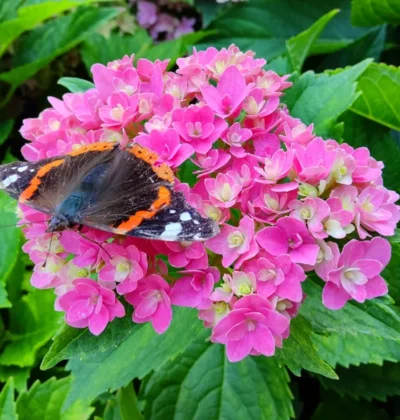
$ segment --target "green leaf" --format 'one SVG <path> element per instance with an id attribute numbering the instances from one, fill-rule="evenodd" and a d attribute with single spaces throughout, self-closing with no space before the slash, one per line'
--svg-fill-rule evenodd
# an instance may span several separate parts
<path id="1" fill-rule="evenodd" d="M 16 390 L 20 392 L 26 389 L 28 379 L 30 375 L 30 368 L 21 368 L 14 366 L 0 366 L 0 382 L 5 382 L 11 377 L 13 378 Z"/>
<path id="2" fill-rule="evenodd" d="M 94 409 L 85 405 L 79 401 L 68 409 L 64 411 L 62 408 L 70 386 L 70 377 L 57 380 L 53 377 L 43 383 L 36 381 L 29 390 L 20 394 L 17 401 L 17 412 L 20 419 L 41 420 L 45 419 L 58 420 L 84 420 L 89 418 Z"/>
<path id="3" fill-rule="evenodd" d="M 202 42 L 199 48 L 213 46 L 217 48 L 226 47 L 233 43 L 243 51 L 250 49 L 256 52 L 258 58 L 264 58 L 268 60 L 286 53 L 286 40 L 298 34 L 313 25 L 319 18 L 333 9 L 340 8 L 342 12 L 325 29 L 320 37 L 311 50 L 315 54 L 331 52 L 344 47 L 364 34 L 366 30 L 353 27 L 350 23 L 350 3 L 346 0 L 330 0 L 322 2 L 318 0 L 308 0 L 305 8 L 304 3 L 293 0 L 282 0 L 278 2 L 271 0 L 253 0 L 249 2 L 234 5 L 224 8 L 208 28 L 218 30 L 217 35 L 207 38 L 206 42 Z"/>
<path id="4" fill-rule="evenodd" d="M 17 420 L 18 418 L 16 411 L 16 406 L 14 400 L 14 384 L 12 376 L 7 382 L 0 394 L 0 420 Z"/>
<path id="5" fill-rule="evenodd" d="M 307 57 L 312 46 L 326 26 L 339 11 L 339 9 L 334 9 L 317 20 L 311 27 L 286 41 L 286 46 L 293 70 L 301 71 L 304 62 Z"/>
<path id="6" fill-rule="evenodd" d="M 59 79 L 57 83 L 67 88 L 70 92 L 75 93 L 85 92 L 86 91 L 95 87 L 95 85 L 91 82 L 83 79 L 72 77 L 63 77 Z"/>
<path id="7" fill-rule="evenodd" d="M 14 120 L 10 119 L 8 119 L 0 123 L 0 146 L 4 144 L 6 141 L 8 137 L 11 132 L 14 125 Z"/>
<path id="8" fill-rule="evenodd" d="M 301 315 L 309 321 L 314 331 L 324 334 L 335 333 L 341 335 L 349 334 L 355 336 L 359 334 L 363 334 L 380 339 L 385 339 L 394 340 L 400 343 L 400 317 L 395 307 L 386 304 L 384 299 L 376 299 L 367 301 L 361 305 L 351 301 L 347 302 L 343 309 L 336 311 L 330 310 L 324 307 L 321 300 L 322 290 L 320 286 L 309 279 L 304 284 L 304 291 L 307 296 L 300 310 Z"/>
<path id="9" fill-rule="evenodd" d="M 272 357 L 248 357 L 238 363 L 229 363 L 225 355 L 224 346 L 208 343 L 205 331 L 187 349 L 180 358 L 166 365 L 153 374 L 142 389 L 141 397 L 146 400 L 145 410 L 145 418 L 150 420 L 165 419 L 192 419 L 205 420 L 217 418 L 226 419 L 255 419 L 259 420 L 288 419 L 294 414 L 291 403 L 292 396 L 288 384 L 289 378 L 285 369 L 278 366 L 276 358 Z"/>
<path id="10" fill-rule="evenodd" d="M 208 26 L 217 16 L 219 11 L 223 6 L 213 1 L 211 2 L 208 0 L 196 0 L 195 3 L 196 8 L 201 12 L 202 20 L 202 25 L 204 28 Z"/>
<path id="11" fill-rule="evenodd" d="M 338 398 L 337 393 L 327 392 L 322 392 L 322 401 L 319 405 L 315 413 L 312 417 L 312 420 L 326 420 L 349 419 L 376 420 L 390 420 L 393 418 L 387 414 L 384 409 L 366 401 L 355 401 L 354 399 L 347 397 Z"/>
<path id="12" fill-rule="evenodd" d="M 383 63 L 377 64 L 373 63 L 362 75 L 359 79 L 357 88 L 358 92 L 362 93 L 352 106 L 351 110 L 365 117 L 398 131 L 400 130 L 400 102 L 398 99 L 400 96 L 400 68 L 387 65 Z"/>
<path id="13" fill-rule="evenodd" d="M 359 26 L 373 26 L 385 23 L 400 24 L 400 5 L 398 0 L 352 0 L 351 20 L 354 25 Z"/>
<path id="14" fill-rule="evenodd" d="M 17 218 L 14 209 L 15 200 L 12 199 L 4 193 L 0 191 L 0 218 L 2 227 L 0 230 L 0 283 L 5 283 L 13 268 L 18 258 L 20 246 L 20 230 L 16 227 L 17 223 Z"/>
<path id="15" fill-rule="evenodd" d="M 142 420 L 143 417 L 137 405 L 137 398 L 132 384 L 129 384 L 125 387 L 119 389 L 116 396 L 117 408 L 119 411 L 122 420 Z"/>
<path id="16" fill-rule="evenodd" d="M 389 293 L 391 297 L 395 300 L 396 304 L 400 307 L 400 243 L 392 243 L 392 254 L 391 259 L 389 263 L 384 270 L 382 275 L 388 283 L 389 287 Z"/>
<path id="17" fill-rule="evenodd" d="M 36 353 L 41 347 L 49 341 L 56 331 L 58 327 L 58 321 L 61 315 L 54 311 L 54 295 L 52 290 L 35 290 L 30 293 L 22 297 L 13 307 L 10 311 L 10 342 L 7 343 L 0 357 L 0 365 L 15 365 L 21 367 L 31 366 L 35 363 Z"/>
<path id="18" fill-rule="evenodd" d="M 290 335 L 288 339 L 284 340 L 282 349 L 278 349 L 277 355 L 281 362 L 287 366 L 296 376 L 301 376 L 301 369 L 303 369 L 314 372 L 333 379 L 338 379 L 337 375 L 332 369 L 319 355 L 313 342 L 313 337 L 314 335 L 309 322 L 303 317 L 300 315 L 292 320 L 290 328 Z"/>
<path id="19" fill-rule="evenodd" d="M 122 58 L 125 55 L 135 54 L 135 56 L 139 57 L 149 48 L 152 43 L 152 40 L 145 30 L 139 30 L 132 36 L 123 36 L 119 34 L 112 34 L 107 38 L 97 33 L 93 33 L 88 36 L 83 44 L 81 51 L 82 58 L 88 71 L 90 71 L 91 66 L 96 63 L 106 64 L 111 61 Z"/>
<path id="20" fill-rule="evenodd" d="M 95 337 L 87 331 L 74 333 L 68 329 L 63 333 L 56 336 L 55 341 L 44 361 L 42 366 L 43 370 L 50 367 L 64 359 L 69 359 L 67 368 L 72 371 L 73 380 L 71 389 L 66 404 L 68 406 L 79 399 L 89 401 L 108 389 L 114 390 L 125 385 L 134 378 L 142 378 L 152 370 L 159 368 L 169 360 L 174 358 L 183 351 L 203 328 L 201 323 L 197 318 L 197 311 L 184 308 L 175 308 L 172 324 L 167 332 L 161 335 L 156 334 L 150 324 L 136 325 L 127 317 L 115 320 L 100 337 Z"/>
<path id="21" fill-rule="evenodd" d="M 274 71 L 280 75 L 285 75 L 291 72 L 291 65 L 289 61 L 289 59 L 286 55 L 284 56 L 280 56 L 275 58 L 270 61 L 268 61 L 265 67 L 265 69 Z"/>
<path id="22" fill-rule="evenodd" d="M 367 58 L 372 58 L 376 61 L 378 61 L 385 47 L 386 29 L 386 25 L 371 29 L 368 33 L 367 33 L 344 48 L 332 54 L 327 55 L 318 67 L 319 70 L 331 69 L 341 67 L 345 67 L 350 65 L 354 65 Z"/>
<path id="23" fill-rule="evenodd" d="M 4 284 L 0 282 L 0 308 L 8 308 L 12 307 L 12 305 L 10 301 L 9 301 L 7 297 L 8 295 Z"/>
<path id="24" fill-rule="evenodd" d="M 18 9 L 18 17 L 14 19 L 6 21 L 0 24 L 0 57 L 14 39 L 20 36 L 22 33 L 35 27 L 40 23 L 54 16 L 77 6 L 94 2 L 95 0 L 61 0 L 57 1 L 48 1 L 37 4 L 24 6 Z"/>
<path id="25" fill-rule="evenodd" d="M 319 356 L 333 367 L 340 365 L 347 368 L 351 365 L 357 366 L 368 363 L 381 364 L 385 361 L 390 361 L 395 362 L 400 361 L 400 343 L 394 340 L 382 339 L 368 335 L 362 334 L 355 335 L 345 334 L 346 335 L 333 334 L 326 336 L 314 334 L 313 341 L 317 347 Z"/>
<path id="26" fill-rule="evenodd" d="M 366 60 L 354 66 L 332 74 L 321 74 L 317 75 L 311 71 L 305 72 L 287 92 L 283 100 L 287 104 L 292 116 L 300 118 L 307 125 L 313 123 L 317 135 L 324 137 L 334 137 L 337 118 L 350 107 L 357 97 L 355 82 L 370 64 L 371 60 Z"/>
<path id="27" fill-rule="evenodd" d="M 374 365 L 362 365 L 358 367 L 351 367 L 347 369 L 339 367 L 337 370 L 340 380 L 338 381 L 333 381 L 323 377 L 319 378 L 324 387 L 334 390 L 341 395 L 347 395 L 358 400 L 361 398 L 369 400 L 373 399 L 377 399 L 385 402 L 388 396 L 400 395 L 400 364 L 388 362 L 382 366 Z"/>
<path id="28" fill-rule="evenodd" d="M 77 9 L 74 13 L 46 23 L 32 31 L 26 36 L 22 37 L 15 52 L 15 59 L 14 68 L 7 72 L 0 74 L 0 81 L 7 83 L 11 86 L 7 95 L 2 104 L 6 103 L 16 88 L 27 79 L 31 77 L 41 69 L 49 64 L 53 59 L 71 49 L 85 39 L 87 35 L 120 13 L 122 9 L 114 8 L 91 8 L 90 7 Z"/>

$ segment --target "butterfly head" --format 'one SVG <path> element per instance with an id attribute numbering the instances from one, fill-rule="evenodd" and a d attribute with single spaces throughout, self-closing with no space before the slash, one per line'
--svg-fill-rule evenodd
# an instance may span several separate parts
<path id="1" fill-rule="evenodd" d="M 66 217 L 62 214 L 59 214 L 52 216 L 50 220 L 48 225 L 47 232 L 52 232 L 61 231 L 67 229 L 71 227 L 71 221 Z"/>

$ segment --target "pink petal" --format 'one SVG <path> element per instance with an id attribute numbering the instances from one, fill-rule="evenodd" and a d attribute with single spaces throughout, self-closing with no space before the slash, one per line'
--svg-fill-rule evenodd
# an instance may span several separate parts
<path id="1" fill-rule="evenodd" d="M 67 316 L 67 321 L 70 322 L 75 322 L 82 319 L 87 318 L 92 314 L 94 309 L 94 305 L 89 303 L 89 299 L 85 299 L 83 300 L 79 300 L 72 304 L 68 311 Z"/>
<path id="2" fill-rule="evenodd" d="M 252 348 L 252 342 L 251 338 L 248 333 L 243 339 L 236 341 L 228 341 L 226 351 L 229 362 L 236 362 L 241 360 L 247 356 L 250 352 Z"/>
<path id="3" fill-rule="evenodd" d="M 322 297 L 323 304 L 329 309 L 336 310 L 341 309 L 351 297 L 345 290 L 337 286 L 331 282 L 328 282 L 325 286 L 323 290 Z"/>
<path id="4" fill-rule="evenodd" d="M 106 307 L 102 305 L 102 307 L 98 313 L 90 316 L 88 326 L 91 333 L 97 336 L 98 335 L 102 333 L 106 327 L 109 321 L 109 313 Z"/>
<path id="5" fill-rule="evenodd" d="M 366 298 L 368 299 L 372 299 L 377 297 L 386 295 L 388 292 L 388 287 L 384 279 L 380 276 L 376 276 L 374 277 L 369 279 L 368 283 L 365 284 Z"/>
<path id="6" fill-rule="evenodd" d="M 379 261 L 370 259 L 363 259 L 358 261 L 353 264 L 353 267 L 358 268 L 359 268 L 362 273 L 368 278 L 370 278 L 379 275 L 382 270 L 383 270 L 383 266 Z"/>
<path id="7" fill-rule="evenodd" d="M 251 333 L 252 345 L 253 348 L 262 354 L 266 356 L 272 356 L 275 352 L 275 341 L 273 336 L 271 332 L 265 325 L 261 324 L 257 324 L 256 329 Z"/>
<path id="8" fill-rule="evenodd" d="M 268 227 L 263 229 L 256 234 L 256 239 L 259 244 L 263 248 L 268 252 L 273 255 L 277 256 L 281 254 L 286 254 L 289 248 L 287 238 L 284 231 L 277 227 Z"/>
<path id="9" fill-rule="evenodd" d="M 168 328 L 171 322 L 172 318 L 172 309 L 169 303 L 163 301 L 159 304 L 156 312 L 153 316 L 151 322 L 154 329 L 158 334 L 164 333 Z"/>

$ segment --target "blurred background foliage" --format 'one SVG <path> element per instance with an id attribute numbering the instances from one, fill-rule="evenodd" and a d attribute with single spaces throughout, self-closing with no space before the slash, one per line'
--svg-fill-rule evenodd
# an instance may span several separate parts
<path id="1" fill-rule="evenodd" d="M 126 319 L 117 321 L 99 338 L 61 325 L 59 314 L 53 311 L 53 292 L 33 290 L 29 283 L 31 265 L 20 249 L 23 242 L 20 232 L 13 227 L 0 230 L 0 419 L 118 419 L 211 419 L 215 418 L 256 419 L 286 419 L 292 416 L 301 419 L 400 419 L 400 254 L 399 235 L 392 239 L 393 257 L 384 277 L 389 281 L 391 296 L 362 305 L 350 304 L 340 313 L 325 311 L 320 302 L 320 286 L 310 281 L 307 291 L 308 297 L 300 316 L 294 320 L 291 337 L 275 358 L 249 358 L 237 364 L 227 364 L 222 346 L 210 345 L 194 311 L 177 309 L 171 329 L 163 336 L 157 336 L 149 326 L 135 326 Z M 195 48 L 226 47 L 234 43 L 243 50 L 251 49 L 268 60 L 267 67 L 281 74 L 291 73 L 294 84 L 284 99 L 292 114 L 308 124 L 314 123 L 317 134 L 345 141 L 356 147 L 367 146 L 374 157 L 385 162 L 385 181 L 388 188 L 400 191 L 400 0 L 303 0 L 251 0 L 247 2 L 219 4 L 211 0 L 157 1 L 158 12 L 171 16 L 175 26 L 172 31 L 140 26 L 137 11 L 140 6 L 136 1 L 64 0 L 0 0 L 0 142 L 2 163 L 21 158 L 19 150 L 23 142 L 18 131 L 24 118 L 36 117 L 48 105 L 47 96 L 59 97 L 69 91 L 79 91 L 91 85 L 76 79 L 91 79 L 90 67 L 132 54 L 153 60 L 170 58 L 172 70 L 176 59 Z M 15 204 L 2 195 L 0 199 L 1 225 L 16 225 Z M 180 35 L 176 27 L 189 18 L 191 29 Z"/>

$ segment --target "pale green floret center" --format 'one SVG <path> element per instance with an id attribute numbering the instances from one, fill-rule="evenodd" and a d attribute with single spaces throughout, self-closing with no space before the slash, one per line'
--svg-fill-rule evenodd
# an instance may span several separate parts
<path id="1" fill-rule="evenodd" d="M 245 239 L 244 235 L 240 232 L 232 232 L 228 237 L 228 244 L 229 248 L 232 248 L 239 247 L 243 244 Z"/>

